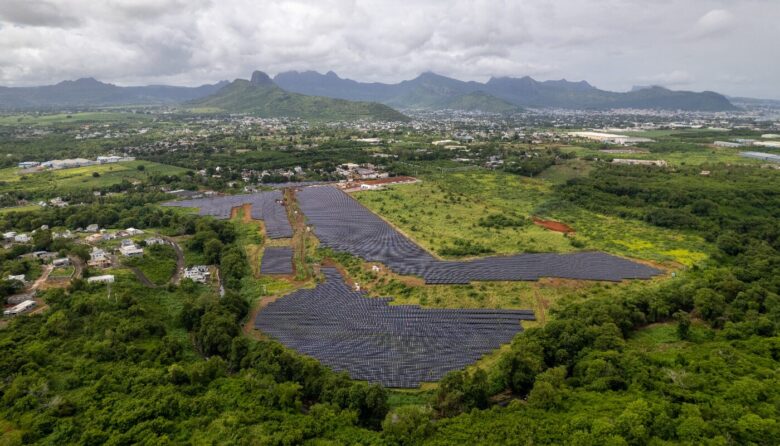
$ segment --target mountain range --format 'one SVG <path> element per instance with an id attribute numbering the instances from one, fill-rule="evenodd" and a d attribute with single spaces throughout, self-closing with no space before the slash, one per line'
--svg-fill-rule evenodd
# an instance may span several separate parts
<path id="1" fill-rule="evenodd" d="M 448 108 L 465 109 L 472 108 L 490 112 L 513 111 L 511 107 L 586 109 L 610 109 L 623 108 L 704 111 L 722 111 L 737 110 L 725 96 L 712 92 L 674 91 L 656 86 L 636 89 L 626 93 L 605 91 L 594 87 L 585 81 L 571 82 L 565 80 L 549 81 L 537 81 L 527 76 L 522 78 L 494 77 L 483 83 L 472 81 L 462 81 L 427 72 L 414 79 L 394 84 L 376 83 L 364 83 L 342 78 L 332 72 L 322 74 L 311 71 L 299 72 L 291 71 L 278 74 L 274 79 L 277 84 L 288 91 L 343 99 L 376 101 L 401 109 L 437 109 Z M 476 93 L 480 96 L 478 101 L 473 100 Z"/>
<path id="2" fill-rule="evenodd" d="M 531 78 L 493 77 L 486 82 L 462 81 L 428 72 L 413 79 L 395 83 L 368 83 L 342 78 L 332 72 L 322 74 L 312 71 L 279 73 L 272 79 L 261 72 L 250 80 L 225 81 L 193 87 L 159 85 L 123 87 L 86 78 L 40 87 L 0 87 L 0 110 L 52 109 L 71 107 L 93 107 L 131 105 L 182 105 L 187 108 L 208 107 L 233 112 L 244 112 L 273 116 L 283 115 L 311 119 L 348 119 L 352 117 L 367 117 L 375 119 L 400 119 L 403 115 L 387 108 L 437 110 L 446 109 L 500 113 L 506 114 L 520 111 L 524 108 L 552 108 L 600 110 L 622 108 L 700 111 L 728 111 L 737 109 L 728 98 L 713 92 L 675 91 L 656 86 L 635 88 L 628 92 L 614 92 L 598 89 L 585 81 L 571 82 L 564 80 L 538 81 Z"/>
<path id="3" fill-rule="evenodd" d="M 175 104 L 203 97 L 214 93 L 227 85 L 227 81 L 196 87 L 187 87 L 158 85 L 123 87 L 101 82 L 93 78 L 83 78 L 73 81 L 64 81 L 54 85 L 31 87 L 0 87 L 0 109 L 8 110 L 43 109 L 49 109 L 65 107 L 74 107 Z"/>
<path id="4" fill-rule="evenodd" d="M 264 72 L 255 71 L 250 80 L 238 79 L 208 96 L 185 103 L 185 107 L 191 110 L 204 109 L 214 109 L 234 113 L 245 113 L 263 117 L 290 117 L 311 120 L 343 120 L 366 119 L 390 121 L 405 121 L 409 118 L 388 106 L 374 102 L 338 99 L 289 92 L 282 89 Z"/>

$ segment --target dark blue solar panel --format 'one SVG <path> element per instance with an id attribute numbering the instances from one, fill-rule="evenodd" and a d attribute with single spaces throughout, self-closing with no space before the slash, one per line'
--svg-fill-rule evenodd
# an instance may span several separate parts
<path id="1" fill-rule="evenodd" d="M 293 255 L 293 250 L 289 247 L 267 247 L 264 251 L 260 268 L 260 272 L 264 274 L 293 274 L 293 269 L 292 263 Z"/>
<path id="2" fill-rule="evenodd" d="M 323 268 L 324 282 L 311 289 L 298 290 L 270 304 L 257 314 L 255 327 L 272 336 L 287 346 L 315 358 L 338 371 L 345 371 L 354 379 L 380 383 L 389 387 L 418 387 L 421 382 L 440 380 L 448 371 L 461 369 L 503 344 L 510 342 L 513 336 L 522 330 L 520 320 L 535 320 L 531 310 L 506 310 L 484 309 L 469 310 L 443 309 L 426 309 L 413 305 L 389 305 L 391 298 L 368 298 L 364 293 L 351 290 L 335 268 Z"/>
<path id="3" fill-rule="evenodd" d="M 251 204 L 251 218 L 258 220 L 264 220 L 267 236 L 272 239 L 292 237 L 293 230 L 287 217 L 286 210 L 282 202 L 283 196 L 281 191 L 275 189 L 274 191 L 258 193 L 187 200 L 175 201 L 163 203 L 163 206 L 199 208 L 199 214 L 210 216 L 220 219 L 228 219 L 233 208 L 247 204 Z"/>
<path id="4" fill-rule="evenodd" d="M 421 276 L 430 284 L 464 284 L 474 281 L 502 281 L 535 280 L 544 277 L 591 280 L 620 281 L 626 279 L 647 279 L 659 274 L 659 270 L 636 262 L 599 252 L 524 254 L 485 258 L 468 261 L 443 261 L 436 258 L 345 193 L 333 187 L 309 187 L 300 191 L 297 196 L 300 207 L 322 245 L 338 251 L 347 252 L 368 261 L 385 263 L 392 271 L 400 274 Z"/>

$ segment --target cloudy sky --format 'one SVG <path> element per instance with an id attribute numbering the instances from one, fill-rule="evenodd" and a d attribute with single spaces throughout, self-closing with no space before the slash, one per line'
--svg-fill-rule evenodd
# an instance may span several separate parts
<path id="1" fill-rule="evenodd" d="M 426 70 L 466 80 L 485 80 L 492 76 L 530 76 L 540 79 L 586 80 L 603 89 L 626 90 L 633 85 L 659 84 L 677 89 L 713 90 L 728 94 L 780 99 L 780 62 L 777 29 L 780 12 L 779 0 L 435 0 L 327 0 L 305 1 L 205 0 L 0 0 L 0 86 L 38 85 L 87 76 L 122 85 L 157 83 L 194 85 L 247 76 L 256 68 L 272 74 L 288 70 L 336 71 L 340 76 L 369 81 L 396 81 L 412 78 Z"/>

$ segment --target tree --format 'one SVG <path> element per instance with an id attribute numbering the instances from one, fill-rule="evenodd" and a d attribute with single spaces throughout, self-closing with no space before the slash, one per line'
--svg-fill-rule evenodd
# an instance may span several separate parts
<path id="1" fill-rule="evenodd" d="M 687 312 L 679 311 L 674 314 L 674 318 L 677 322 L 677 332 L 679 339 L 684 340 L 688 340 L 690 333 L 691 321 L 690 316 Z"/>
<path id="2" fill-rule="evenodd" d="M 220 258 L 224 245 L 220 240 L 216 239 L 211 239 L 204 244 L 203 248 L 203 252 L 206 259 L 208 263 L 215 264 L 219 263 Z"/>
<path id="3" fill-rule="evenodd" d="M 382 423 L 382 430 L 386 435 L 399 445 L 403 446 L 419 444 L 433 432 L 433 426 L 431 419 L 433 414 L 431 409 L 426 406 L 401 406 L 389 412 Z"/>

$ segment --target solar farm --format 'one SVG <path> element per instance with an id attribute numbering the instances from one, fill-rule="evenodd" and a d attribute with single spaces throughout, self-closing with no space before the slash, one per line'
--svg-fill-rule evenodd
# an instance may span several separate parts
<path id="1" fill-rule="evenodd" d="M 414 305 L 390 305 L 392 298 L 369 298 L 365 292 L 352 290 L 335 268 L 321 268 L 324 281 L 312 289 L 299 289 L 271 303 L 256 315 L 255 327 L 296 351 L 309 355 L 338 371 L 345 371 L 354 379 L 380 383 L 386 387 L 413 388 L 424 382 L 438 381 L 447 372 L 465 367 L 506 343 L 522 330 L 521 320 L 535 320 L 532 310 L 464 309 L 429 309 Z M 396 274 L 422 277 L 426 284 L 468 284 L 473 281 L 535 281 L 544 277 L 606 281 L 621 281 L 625 279 L 647 279 L 661 273 L 656 268 L 600 252 L 523 254 L 458 261 L 441 260 L 404 235 L 344 192 L 329 185 L 303 186 L 295 195 L 300 209 L 322 246 L 354 255 L 366 261 L 383 263 Z M 293 229 L 287 217 L 280 190 L 262 193 L 170 202 L 165 205 L 198 208 L 200 214 L 229 219 L 233 208 L 250 204 L 252 218 L 264 221 L 269 238 L 292 237 Z M 260 266 L 260 274 L 293 274 L 293 247 L 266 247 Z"/>
<path id="2" fill-rule="evenodd" d="M 162 206 L 199 208 L 199 215 L 210 216 L 220 219 L 230 219 L 232 209 L 247 204 L 251 205 L 251 217 L 256 220 L 264 220 L 267 234 L 270 239 L 287 238 L 292 237 L 293 231 L 286 214 L 285 208 L 282 204 L 283 197 L 280 189 L 268 192 L 259 192 L 259 193 L 196 199 L 166 202 Z"/>
<path id="3" fill-rule="evenodd" d="M 300 207 L 322 245 L 338 251 L 346 252 L 368 261 L 382 263 L 398 274 L 421 276 L 429 284 L 466 284 L 472 281 L 520 281 L 535 280 L 546 277 L 585 280 L 618 281 L 629 279 L 648 279 L 659 274 L 659 270 L 636 262 L 599 252 L 585 252 L 562 254 L 522 254 L 510 256 L 492 257 L 466 261 L 443 261 L 438 259 L 345 193 L 333 187 L 309 187 L 299 192 L 297 196 Z"/>
<path id="4" fill-rule="evenodd" d="M 365 293 L 351 290 L 335 268 L 322 268 L 324 282 L 311 289 L 298 290 L 268 305 L 255 319 L 255 327 L 272 336 L 287 346 L 315 358 L 338 371 L 345 371 L 354 379 L 380 383 L 387 387 L 408 388 L 418 387 L 422 383 L 440 380 L 447 372 L 465 367 L 489 352 L 508 342 L 522 329 L 519 321 L 534 320 L 533 312 L 528 310 L 490 310 L 426 309 L 411 305 L 390 305 L 392 298 L 368 298 Z"/>

